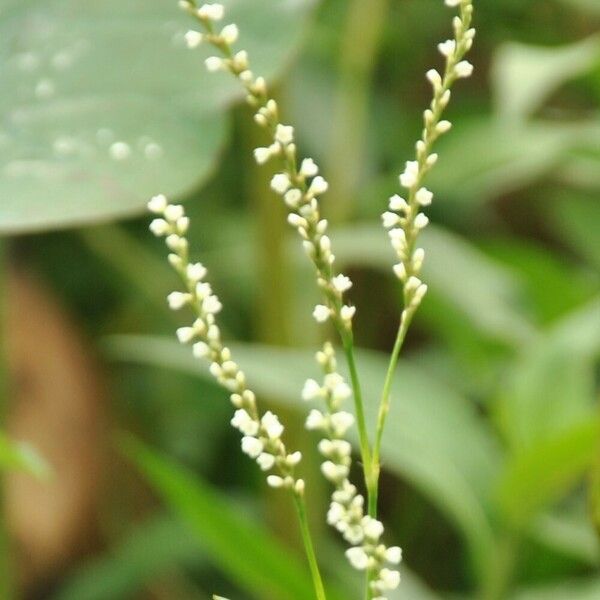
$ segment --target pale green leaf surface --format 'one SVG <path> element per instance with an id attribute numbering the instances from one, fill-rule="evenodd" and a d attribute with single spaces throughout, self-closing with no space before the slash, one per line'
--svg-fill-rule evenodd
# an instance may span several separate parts
<path id="1" fill-rule="evenodd" d="M 512 596 L 510 600 L 597 600 L 600 596 L 600 579 L 582 579 L 578 580 L 574 580 L 552 585 L 542 586 L 528 590 L 521 591 Z"/>
<path id="2" fill-rule="evenodd" d="M 182 38 L 187 29 L 194 26 L 193 20 L 178 9 L 176 1 L 142 2 L 135 0 L 104 0 L 93 4 L 68 0 L 32 1 L 6 5 L 0 15 L 0 87 L 6 91 L 0 97 L 0 151 L 4 159 L 0 171 L 0 232 L 16 232 L 46 229 L 124 216 L 141 210 L 150 194 L 162 192 L 178 198 L 208 176 L 226 137 L 222 111 L 232 100 L 243 97 L 240 85 L 224 73 L 210 76 L 202 63 L 209 50 L 188 51 Z M 228 0 L 229 18 L 241 27 L 240 45 L 250 52 L 256 71 L 272 78 L 298 44 L 312 0 L 252 0 Z M 109 150 L 116 141 L 126 143 L 129 149 L 119 160 Z"/>
<path id="3" fill-rule="evenodd" d="M 513 42 L 505 44 L 496 53 L 492 69 L 492 83 L 498 111 L 501 116 L 512 118 L 524 118 L 539 108 L 550 95 L 564 83 L 581 75 L 589 70 L 600 61 L 600 37 L 596 36 L 568 46 L 550 47 L 532 46 Z"/>
<path id="4" fill-rule="evenodd" d="M 484 424 L 465 400 L 417 368 L 402 363 L 399 367 L 392 395 L 394 399 L 382 450 L 384 467 L 407 478 L 427 495 L 466 535 L 475 561 L 484 561 L 491 551 L 492 536 L 486 513 L 486 505 L 499 464 L 498 450 Z M 317 376 L 318 372 L 310 353 L 280 348 L 238 344 L 232 346 L 233 355 L 245 371 L 254 390 L 273 401 L 280 401 L 306 412 L 309 408 L 299 400 L 302 386 L 306 378 Z M 203 377 L 208 376 L 207 368 L 192 357 L 190 350 L 171 340 L 141 336 L 119 336 L 108 340 L 108 351 L 116 358 L 176 369 Z M 386 358 L 376 353 L 363 351 L 359 353 L 359 362 L 369 421 L 373 422 L 387 362 Z"/>

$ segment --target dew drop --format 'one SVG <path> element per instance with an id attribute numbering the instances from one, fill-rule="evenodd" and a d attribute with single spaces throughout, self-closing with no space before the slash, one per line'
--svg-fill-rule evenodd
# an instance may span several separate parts
<path id="1" fill-rule="evenodd" d="M 154 160 L 161 158 L 163 156 L 164 152 L 163 148 L 158 144 L 154 142 L 149 142 L 151 143 L 146 144 L 144 148 L 144 154 L 147 159 Z"/>
<path id="2" fill-rule="evenodd" d="M 110 147 L 109 151 L 111 158 L 117 160 L 125 160 L 131 156 L 131 147 L 127 143 L 120 141 L 113 143 Z"/>

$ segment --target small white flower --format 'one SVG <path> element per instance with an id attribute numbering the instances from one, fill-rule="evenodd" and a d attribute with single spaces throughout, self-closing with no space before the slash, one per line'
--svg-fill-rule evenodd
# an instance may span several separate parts
<path id="1" fill-rule="evenodd" d="M 393 268 L 394 272 L 400 281 L 404 282 L 407 278 L 407 274 L 405 265 L 401 262 L 402 263 L 395 264 Z"/>
<path id="2" fill-rule="evenodd" d="M 264 446 L 262 442 L 258 439 L 252 436 L 243 436 L 241 443 L 242 451 L 249 456 L 256 459 L 263 452 Z"/>
<path id="3" fill-rule="evenodd" d="M 322 194 L 327 192 L 329 185 L 325 179 L 320 176 L 316 176 L 312 181 L 309 189 L 309 193 L 313 196 Z"/>
<path id="4" fill-rule="evenodd" d="M 182 344 L 189 343 L 195 336 L 195 332 L 194 328 L 190 327 L 181 327 L 176 330 L 176 334 L 178 339 Z"/>
<path id="5" fill-rule="evenodd" d="M 289 224 L 296 228 L 306 228 L 308 224 L 306 220 L 302 217 L 295 213 L 290 213 L 287 218 Z"/>
<path id="6" fill-rule="evenodd" d="M 294 188 L 287 191 L 284 196 L 284 200 L 287 205 L 291 208 L 297 208 L 302 198 L 302 191 L 296 188 Z"/>
<path id="7" fill-rule="evenodd" d="M 309 430 L 314 430 L 321 429 L 327 425 L 327 421 L 324 415 L 318 410 L 312 409 L 309 414 L 306 421 L 306 428 Z"/>
<path id="8" fill-rule="evenodd" d="M 321 466 L 321 470 L 324 476 L 329 480 L 333 482 L 336 482 L 347 477 L 348 473 L 348 468 L 342 465 L 338 465 L 330 461 L 325 461 Z"/>
<path id="9" fill-rule="evenodd" d="M 349 561 L 354 568 L 361 571 L 367 569 L 369 562 L 369 558 L 363 548 L 357 547 L 348 549 L 345 553 Z"/>
<path id="10" fill-rule="evenodd" d="M 284 173 L 278 173 L 272 178 L 271 183 L 271 187 L 277 194 L 284 195 L 288 191 L 291 186 L 291 182 L 288 174 Z"/>
<path id="11" fill-rule="evenodd" d="M 197 283 L 205 277 L 207 273 L 206 267 L 200 263 L 192 263 L 187 266 L 186 270 L 186 274 L 189 280 L 195 284 Z"/>
<path id="12" fill-rule="evenodd" d="M 275 140 L 281 144 L 286 145 L 291 144 L 294 140 L 294 130 L 293 126 L 278 124 L 276 128 L 275 136 Z"/>
<path id="13" fill-rule="evenodd" d="M 395 546 L 386 549 L 385 553 L 385 557 L 386 561 L 392 564 L 399 564 L 402 559 L 402 552 L 401 547 Z"/>
<path id="14" fill-rule="evenodd" d="M 335 290 L 340 293 L 343 293 L 351 288 L 352 284 L 351 280 L 347 276 L 342 274 L 339 274 L 332 279 L 332 284 Z"/>
<path id="15" fill-rule="evenodd" d="M 389 207 L 391 210 L 399 212 L 406 212 L 409 210 L 409 206 L 405 199 L 400 196 L 396 194 L 390 198 Z"/>
<path id="16" fill-rule="evenodd" d="M 159 214 L 163 213 L 166 208 L 168 204 L 168 201 L 165 195 L 160 194 L 151 198 L 147 206 L 149 210 L 154 213 Z"/>
<path id="17" fill-rule="evenodd" d="M 400 582 L 400 573 L 397 571 L 384 568 L 379 572 L 379 576 L 384 589 L 390 590 L 394 590 L 399 586 Z"/>
<path id="18" fill-rule="evenodd" d="M 382 215 L 382 221 L 384 228 L 389 229 L 394 227 L 399 224 L 400 218 L 395 212 L 384 212 Z"/>
<path id="19" fill-rule="evenodd" d="M 269 475 L 267 478 L 267 482 L 270 487 L 277 488 L 281 488 L 284 484 L 284 479 L 278 476 L 274 475 Z"/>
<path id="20" fill-rule="evenodd" d="M 342 319 L 343 320 L 347 323 L 351 322 L 356 312 L 356 308 L 355 306 L 343 305 L 340 311 L 340 315 Z"/>
<path id="21" fill-rule="evenodd" d="M 318 323 L 322 323 L 326 322 L 329 318 L 331 313 L 330 309 L 326 305 L 315 305 L 315 309 L 313 311 L 313 316 Z"/>
<path id="22" fill-rule="evenodd" d="M 209 355 L 210 349 L 208 345 L 204 342 L 200 341 L 193 345 L 193 355 L 197 358 L 205 358 Z"/>
<path id="23" fill-rule="evenodd" d="M 429 221 L 428 217 L 424 214 L 420 213 L 415 217 L 414 224 L 417 229 L 422 229 L 426 227 L 428 225 Z"/>
<path id="24" fill-rule="evenodd" d="M 255 436 L 259 430 L 259 424 L 250 415 L 245 409 L 238 409 L 231 420 L 231 425 L 241 431 L 245 436 Z"/>
<path id="25" fill-rule="evenodd" d="M 283 426 L 280 422 L 277 416 L 270 411 L 268 411 L 262 416 L 261 423 L 262 427 L 269 438 L 273 440 L 280 438 L 284 430 Z"/>
<path id="26" fill-rule="evenodd" d="M 416 199 L 418 203 L 422 206 L 428 206 L 432 203 L 433 197 L 433 193 L 426 188 L 422 187 L 417 191 L 416 195 Z"/>
<path id="27" fill-rule="evenodd" d="M 442 79 L 440 74 L 436 69 L 432 69 L 428 71 L 427 70 L 426 76 L 427 78 L 430 82 L 435 88 L 440 87 L 442 84 Z"/>
<path id="28" fill-rule="evenodd" d="M 419 173 L 419 166 L 417 161 L 407 161 L 404 173 L 400 174 L 400 184 L 404 187 L 408 189 L 412 188 L 417 182 Z"/>
<path id="29" fill-rule="evenodd" d="M 312 379 L 307 379 L 304 385 L 302 392 L 302 399 L 306 401 L 310 401 L 315 399 L 319 397 L 323 394 L 323 389 L 316 380 Z"/>
<path id="30" fill-rule="evenodd" d="M 302 458 L 302 454 L 300 451 L 296 451 L 286 457 L 286 461 L 289 466 L 297 466 L 300 462 Z"/>
<path id="31" fill-rule="evenodd" d="M 436 131 L 441 134 L 447 133 L 451 128 L 452 126 L 451 122 L 447 120 L 441 120 L 436 126 Z"/>
<path id="32" fill-rule="evenodd" d="M 205 298 L 202 302 L 202 308 L 203 312 L 210 314 L 216 314 L 222 310 L 222 305 L 219 299 L 216 295 L 210 295 Z"/>
<path id="33" fill-rule="evenodd" d="M 274 466 L 275 462 L 275 458 L 272 454 L 266 453 L 262 453 L 256 459 L 259 466 L 263 471 L 268 471 Z"/>
<path id="34" fill-rule="evenodd" d="M 272 155 L 270 148 L 263 147 L 259 147 L 254 150 L 254 156 L 257 164 L 262 165 L 268 162 Z"/>
<path id="35" fill-rule="evenodd" d="M 448 40 L 444 42 L 439 44 L 438 43 L 438 48 L 441 54 L 446 57 L 449 57 L 453 55 L 456 49 L 456 44 L 455 40 Z"/>
<path id="36" fill-rule="evenodd" d="M 317 175 L 319 171 L 318 167 L 312 158 L 307 158 L 302 161 L 300 170 L 300 174 L 305 177 L 313 177 Z"/>
<path id="37" fill-rule="evenodd" d="M 237 52 L 234 56 L 232 60 L 235 68 L 239 70 L 239 71 L 243 71 L 248 69 L 248 55 L 247 51 L 244 50 Z"/>
<path id="38" fill-rule="evenodd" d="M 445 0 L 445 4 L 450 7 L 456 7 L 460 5 L 463 0 Z"/>
<path id="39" fill-rule="evenodd" d="M 164 214 L 166 219 L 171 222 L 176 222 L 185 215 L 183 206 L 179 205 L 169 205 L 164 209 Z"/>
<path id="40" fill-rule="evenodd" d="M 202 33 L 194 30 L 188 30 L 185 35 L 185 41 L 188 48 L 193 49 L 198 47 L 202 42 L 204 37 Z"/>
<path id="41" fill-rule="evenodd" d="M 455 66 L 455 74 L 460 78 L 467 78 L 471 76 L 473 72 L 474 68 L 470 62 L 464 60 L 460 62 Z"/>
<path id="42" fill-rule="evenodd" d="M 224 40 L 226 44 L 231 45 L 235 43 L 238 39 L 239 35 L 239 30 L 236 24 L 229 24 L 224 27 L 220 33 L 220 37 Z"/>
<path id="43" fill-rule="evenodd" d="M 330 417 L 331 425 L 335 432 L 337 436 L 343 437 L 347 431 L 354 423 L 354 416 L 350 413 L 343 411 L 339 411 L 341 412 L 333 413 Z"/>
<path id="44" fill-rule="evenodd" d="M 346 516 L 346 511 L 345 507 L 341 504 L 337 502 L 332 502 L 328 511 L 327 516 L 327 521 L 329 525 L 336 525 L 340 521 Z"/>
<path id="45" fill-rule="evenodd" d="M 216 72 L 224 68 L 225 63 L 223 59 L 219 57 L 215 56 L 209 56 L 205 61 L 205 66 L 209 72 Z"/>
<path id="46" fill-rule="evenodd" d="M 379 539 L 383 533 L 384 529 L 383 524 L 379 521 L 369 516 L 365 516 L 362 520 L 362 525 L 365 536 L 370 539 L 375 541 Z"/>
<path id="47" fill-rule="evenodd" d="M 178 310 L 184 307 L 191 299 L 191 295 L 187 293 L 177 292 L 173 292 L 168 295 L 167 299 L 169 307 L 173 310 Z"/>
<path id="48" fill-rule="evenodd" d="M 222 4 L 214 3 L 212 4 L 206 3 L 199 8 L 197 13 L 200 18 L 205 20 L 218 21 L 222 19 L 224 15 L 224 7 Z"/>
<path id="49" fill-rule="evenodd" d="M 159 237 L 163 236 L 167 234 L 171 231 L 171 226 L 165 220 L 161 218 L 157 218 L 152 221 L 149 227 L 150 231 L 156 236 Z"/>
<path id="50" fill-rule="evenodd" d="M 413 268 L 418 272 L 421 268 L 425 258 L 425 252 L 423 248 L 417 248 L 413 253 L 412 260 L 413 264 Z"/>
<path id="51" fill-rule="evenodd" d="M 346 382 L 342 381 L 335 386 L 332 391 L 332 396 L 335 401 L 340 402 L 347 400 L 352 395 L 352 391 L 350 387 Z"/>

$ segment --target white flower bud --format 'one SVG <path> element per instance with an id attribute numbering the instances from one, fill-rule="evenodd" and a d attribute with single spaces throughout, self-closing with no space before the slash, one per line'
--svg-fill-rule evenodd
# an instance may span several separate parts
<path id="1" fill-rule="evenodd" d="M 262 469 L 260 470 L 267 471 L 274 467 L 275 462 L 275 458 L 272 454 L 266 453 L 262 453 L 256 459 L 259 466 Z"/>
<path id="2" fill-rule="evenodd" d="M 272 178 L 271 183 L 271 188 L 277 193 L 281 195 L 285 194 L 291 186 L 291 182 L 288 173 L 278 173 Z"/>
<path id="3" fill-rule="evenodd" d="M 291 208 L 296 209 L 302 199 L 302 191 L 296 188 L 294 188 L 287 191 L 284 196 L 284 200 L 286 204 Z"/>
<path id="4" fill-rule="evenodd" d="M 331 425 L 336 435 L 340 437 L 344 436 L 347 431 L 354 423 L 354 416 L 350 413 L 343 411 L 339 411 L 341 412 L 333 413 L 330 417 Z"/>
<path id="5" fill-rule="evenodd" d="M 417 191 L 416 195 L 416 199 L 418 203 L 422 206 L 429 206 L 432 202 L 433 197 L 433 193 L 426 188 L 422 187 Z"/>
<path id="6" fill-rule="evenodd" d="M 231 420 L 231 425 L 241 431 L 246 436 L 256 436 L 259 430 L 259 423 L 253 419 L 247 411 L 243 408 L 237 410 Z"/>
<path id="7" fill-rule="evenodd" d="M 340 316 L 343 321 L 350 323 L 352 320 L 356 312 L 356 306 L 343 305 L 340 311 Z"/>
<path id="8" fill-rule="evenodd" d="M 384 588 L 388 590 L 394 590 L 399 586 L 400 582 L 400 573 L 397 571 L 384 568 L 379 573 L 380 580 Z"/>
<path id="9" fill-rule="evenodd" d="M 277 488 L 281 488 L 284 484 L 284 479 L 278 476 L 274 475 L 269 475 L 267 478 L 267 482 L 270 487 Z"/>
<path id="10" fill-rule="evenodd" d="M 268 162 L 272 155 L 270 148 L 260 147 L 254 150 L 254 156 L 257 164 L 262 165 Z"/>
<path id="11" fill-rule="evenodd" d="M 370 539 L 375 541 L 379 539 L 383 533 L 384 529 L 383 524 L 379 521 L 369 516 L 365 516 L 361 522 L 365 536 Z"/>
<path id="12" fill-rule="evenodd" d="M 222 19 L 224 15 L 224 8 L 222 4 L 215 3 L 211 4 L 205 3 L 198 9 L 197 13 L 200 18 L 204 20 L 218 21 Z"/>
<path id="13" fill-rule="evenodd" d="M 262 452 L 264 447 L 263 443 L 255 437 L 251 436 L 243 436 L 241 443 L 242 451 L 246 454 L 252 458 L 258 458 Z"/>
<path id="14" fill-rule="evenodd" d="M 280 438 L 284 430 L 283 426 L 280 422 L 277 416 L 270 411 L 264 414 L 261 420 L 262 427 L 269 438 L 273 440 Z"/>
<path id="15" fill-rule="evenodd" d="M 385 553 L 385 557 L 386 561 L 392 564 L 399 564 L 402 559 L 402 552 L 401 547 L 395 546 L 386 549 Z"/>
<path id="16" fill-rule="evenodd" d="M 436 130 L 439 134 L 443 134 L 446 133 L 451 129 L 452 125 L 450 121 L 446 120 L 441 120 L 436 126 Z"/>
<path id="17" fill-rule="evenodd" d="M 305 177 L 313 177 L 317 175 L 319 171 L 318 167 L 312 158 L 307 158 L 302 161 L 300 170 L 300 174 Z"/>
<path id="18" fill-rule="evenodd" d="M 275 135 L 275 140 L 281 144 L 286 145 L 291 144 L 294 140 L 294 128 L 291 126 L 281 124 L 277 124 Z"/>
<path id="19" fill-rule="evenodd" d="M 210 349 L 208 345 L 204 342 L 200 341 L 193 345 L 193 355 L 197 358 L 205 358 L 209 355 Z"/>
<path id="20" fill-rule="evenodd" d="M 399 212 L 406 212 L 409 210 L 409 206 L 405 199 L 400 196 L 396 194 L 390 198 L 389 207 L 391 210 Z"/>
<path id="21" fill-rule="evenodd" d="M 176 334 L 179 342 L 183 344 L 188 343 L 195 337 L 195 332 L 194 328 L 190 327 L 181 327 L 176 330 Z"/>
<path id="22" fill-rule="evenodd" d="M 219 36 L 224 40 L 226 44 L 231 45 L 235 43 L 238 39 L 239 35 L 239 30 L 236 24 L 229 24 L 223 28 Z"/>
<path id="23" fill-rule="evenodd" d="M 412 188 L 417 182 L 419 173 L 419 166 L 417 161 L 407 161 L 404 173 L 400 174 L 400 184 L 404 187 L 408 189 Z"/>
<path id="24" fill-rule="evenodd" d="M 331 314 L 330 310 L 327 306 L 323 305 L 316 305 L 313 311 L 313 316 L 318 323 L 322 323 L 326 322 L 329 318 Z"/>
<path id="25" fill-rule="evenodd" d="M 215 56 L 209 56 L 205 61 L 205 66 L 209 72 L 216 72 L 224 68 L 225 63 L 223 59 L 219 57 Z"/>
<path id="26" fill-rule="evenodd" d="M 309 193 L 313 196 L 322 194 L 327 191 L 329 186 L 326 180 L 320 176 L 316 176 L 312 181 L 309 189 Z"/>
<path id="27" fill-rule="evenodd" d="M 396 275 L 402 282 L 406 281 L 407 275 L 406 268 L 404 264 L 405 263 L 399 263 L 394 265 L 393 270 Z"/>
<path id="28" fill-rule="evenodd" d="M 188 48 L 193 49 L 198 47 L 202 42 L 204 38 L 203 34 L 197 31 L 193 30 L 188 30 L 185 35 L 185 41 Z"/>
<path id="29" fill-rule="evenodd" d="M 154 213 L 159 214 L 163 213 L 166 208 L 168 204 L 168 201 L 165 195 L 160 194 L 151 198 L 147 206 L 149 211 Z"/>
<path id="30" fill-rule="evenodd" d="M 191 301 L 191 295 L 187 293 L 177 292 L 173 292 L 168 295 L 167 299 L 169 307 L 173 310 L 178 310 L 182 308 Z"/>
<path id="31" fill-rule="evenodd" d="M 366 570 L 368 566 L 369 562 L 369 558 L 365 551 L 360 547 L 349 548 L 345 553 L 351 565 L 356 569 L 360 571 Z"/>
<path id="32" fill-rule="evenodd" d="M 456 44 L 455 40 L 448 40 L 439 44 L 438 48 L 441 54 L 446 57 L 449 57 L 453 55 L 456 49 Z"/>
<path id="33" fill-rule="evenodd" d="M 455 66 L 455 73 L 457 77 L 462 78 L 467 78 L 471 76 L 473 72 L 474 68 L 470 62 L 464 60 L 460 62 Z"/>
<path id="34" fill-rule="evenodd" d="M 389 229 L 394 227 L 399 224 L 400 218 L 396 213 L 392 212 L 384 212 L 382 215 L 382 221 L 384 228 Z"/>
<path id="35" fill-rule="evenodd" d="M 306 401 L 310 401 L 322 396 L 323 392 L 322 388 L 316 380 L 312 379 L 307 379 L 304 385 L 302 392 L 302 399 Z"/>
<path id="36" fill-rule="evenodd" d="M 150 231 L 157 237 L 161 237 L 168 234 L 171 230 L 171 226 L 163 218 L 153 219 L 149 227 Z"/>
<path id="37" fill-rule="evenodd" d="M 347 276 L 342 274 L 339 274 L 332 279 L 332 284 L 335 290 L 340 293 L 343 293 L 351 288 L 352 284 L 351 280 Z"/>
<path id="38" fill-rule="evenodd" d="M 302 454 L 300 451 L 296 451 L 286 457 L 286 463 L 290 466 L 297 466 L 300 462 L 302 458 Z"/>
<path id="39" fill-rule="evenodd" d="M 424 214 L 420 213 L 415 217 L 414 224 L 417 229 L 422 229 L 426 227 L 428 225 L 429 221 L 428 217 Z"/>
<path id="40" fill-rule="evenodd" d="M 306 421 L 306 428 L 309 430 L 314 430 L 321 429 L 326 426 L 327 421 L 324 415 L 319 411 L 315 409 L 312 409 L 309 414 Z"/>

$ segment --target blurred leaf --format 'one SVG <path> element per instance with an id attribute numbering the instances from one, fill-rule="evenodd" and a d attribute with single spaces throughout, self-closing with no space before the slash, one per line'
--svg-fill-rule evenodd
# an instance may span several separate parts
<path id="1" fill-rule="evenodd" d="M 107 0 L 93 4 L 67 0 L 21 2 L 4 9 L 0 22 L 0 87 L 12 91 L 0 97 L 3 119 L 0 123 L 0 149 L 6 158 L 0 173 L 0 232 L 33 231 L 125 216 L 141 210 L 150 194 L 161 192 L 181 197 L 208 176 L 225 138 L 224 117 L 219 113 L 232 99 L 244 97 L 240 86 L 225 74 L 210 77 L 202 65 L 207 50 L 191 52 L 185 46 L 183 35 L 194 21 L 177 9 L 176 0 L 165 2 L 140 2 L 136 0 Z M 255 70 L 271 78 L 300 39 L 302 24 L 314 0 L 297 0 L 283 3 L 276 0 L 229 0 L 229 18 L 241 26 L 241 45 L 250 52 Z"/>
<path id="2" fill-rule="evenodd" d="M 269 533 L 254 523 L 246 519 L 232 507 L 227 498 L 201 481 L 197 476 L 176 465 L 133 438 L 125 438 L 122 443 L 123 451 L 138 467 L 168 505 L 178 513 L 192 529 L 192 533 L 210 558 L 228 575 L 256 598 L 275 597 L 282 600 L 299 600 L 312 598 L 313 592 L 309 577 L 290 552 Z"/>
<path id="3" fill-rule="evenodd" d="M 582 11 L 596 16 L 600 16 L 600 4 L 595 0 L 562 0 L 562 2 L 570 6 L 572 6 Z"/>
<path id="4" fill-rule="evenodd" d="M 600 597 L 600 579 L 583 579 L 573 580 L 522 591 L 511 596 L 511 600 L 596 600 Z"/>
<path id="5" fill-rule="evenodd" d="M 439 145 L 440 161 L 430 176 L 430 187 L 437 192 L 441 201 L 449 200 L 463 204 L 481 202 L 512 192 L 532 183 L 553 169 L 574 145 L 590 139 L 592 130 L 597 131 L 595 121 L 586 125 L 576 126 L 551 123 L 509 124 L 494 120 L 478 120 L 466 125 L 457 125 L 452 135 L 442 140 Z"/>
<path id="6" fill-rule="evenodd" d="M 572 247 L 600 270 L 600 202 L 597 196 L 576 196 L 571 192 L 557 198 L 553 211 L 555 230 L 559 236 L 563 238 Z M 598 168 L 600 169 L 600 162 Z"/>
<path id="7" fill-rule="evenodd" d="M 530 534 L 535 540 L 564 555 L 569 556 L 589 565 L 596 566 L 600 563 L 600 542 L 590 522 L 589 516 L 583 511 L 574 513 L 561 507 L 560 511 L 539 515 L 532 524 Z"/>
<path id="8" fill-rule="evenodd" d="M 382 452 L 384 467 L 407 478 L 460 528 L 470 544 L 472 558 L 481 574 L 486 567 L 484 563 L 492 554 L 492 534 L 485 509 L 498 467 L 499 457 L 498 450 L 484 423 L 465 399 L 457 395 L 414 366 L 400 364 L 392 395 L 395 399 L 383 443 Z M 231 348 L 236 360 L 246 372 L 255 391 L 273 401 L 280 401 L 305 412 L 306 407 L 299 398 L 302 385 L 307 377 L 314 376 L 316 368 L 306 352 L 264 346 L 233 344 Z M 195 360 L 188 349 L 170 340 L 141 336 L 119 336 L 108 339 L 108 351 L 116 358 L 174 369 L 204 377 L 210 377 L 205 365 Z M 379 392 L 387 365 L 387 358 L 378 353 L 361 351 L 358 356 L 368 416 L 374 422 Z"/>
<path id="9" fill-rule="evenodd" d="M 12 441 L 0 432 L 0 470 L 16 470 L 26 472 L 39 479 L 46 479 L 50 477 L 52 472 L 51 468 L 41 455 L 28 443 Z"/>
<path id="10" fill-rule="evenodd" d="M 582 475 L 590 465 L 598 447 L 598 435 L 600 431 L 600 423 L 596 420 L 586 420 L 550 439 L 545 439 L 516 455 L 508 465 L 499 485 L 499 504 L 506 518 L 516 526 L 523 526 L 536 511 L 561 497 Z"/>
<path id="11" fill-rule="evenodd" d="M 93 560 L 77 570 L 75 574 L 55 597 L 55 600 L 123 600 L 134 597 L 149 583 L 176 567 L 187 565 L 196 565 L 204 560 L 204 556 L 200 549 L 198 542 L 186 526 L 170 517 L 159 516 L 148 520 L 132 532 L 107 555 Z"/>
<path id="12" fill-rule="evenodd" d="M 422 243 L 427 255 L 423 270 L 425 279 L 433 291 L 441 295 L 469 318 L 482 331 L 504 341 L 517 342 L 527 340 L 532 333 L 531 327 L 518 305 L 521 282 L 507 269 L 490 259 L 466 240 L 442 228 L 431 225 L 423 232 Z M 341 261 L 351 265 L 372 267 L 391 273 L 395 256 L 384 229 L 375 225 L 355 225 L 332 231 L 333 243 Z M 456 284 L 460 273 L 461 286 Z"/>
<path id="13" fill-rule="evenodd" d="M 569 314 L 525 349 L 515 366 L 499 406 L 501 425 L 512 447 L 516 449 L 532 446 L 539 440 L 554 438 L 554 434 L 566 430 L 593 414 L 595 381 L 594 376 L 594 362 L 600 351 L 600 300 L 596 299 Z"/>
<path id="14" fill-rule="evenodd" d="M 531 46 L 512 42 L 500 47 L 496 54 L 492 68 L 492 82 L 499 114 L 504 117 L 517 118 L 524 118 L 539 108 L 550 95 L 565 82 L 575 78 L 588 71 L 600 60 L 600 37 L 596 36 L 567 46 L 549 47 Z"/>

